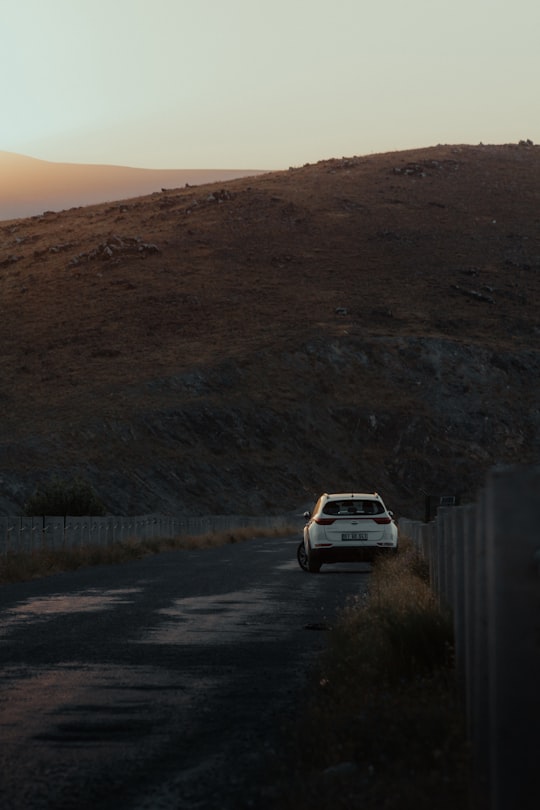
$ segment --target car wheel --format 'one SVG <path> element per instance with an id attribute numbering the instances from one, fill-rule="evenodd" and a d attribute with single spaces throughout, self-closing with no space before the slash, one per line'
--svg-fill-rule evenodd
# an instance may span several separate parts
<path id="1" fill-rule="evenodd" d="M 297 559 L 300 566 L 304 571 L 309 571 L 308 564 L 308 557 L 305 548 L 304 542 L 301 541 L 297 549 Z"/>

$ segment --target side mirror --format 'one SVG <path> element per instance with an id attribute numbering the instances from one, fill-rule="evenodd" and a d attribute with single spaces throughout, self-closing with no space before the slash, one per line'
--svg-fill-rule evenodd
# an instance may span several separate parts
<path id="1" fill-rule="evenodd" d="M 303 515 L 303 517 L 307 520 L 311 517 L 311 513 L 309 511 L 305 511 Z"/>

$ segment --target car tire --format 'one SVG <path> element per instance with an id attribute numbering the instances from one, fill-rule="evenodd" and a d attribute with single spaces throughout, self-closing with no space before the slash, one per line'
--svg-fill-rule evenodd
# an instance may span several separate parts
<path id="1" fill-rule="evenodd" d="M 301 541 L 297 549 L 297 559 L 300 566 L 302 570 L 307 571 L 309 570 L 308 563 L 308 556 L 305 549 L 304 541 Z"/>

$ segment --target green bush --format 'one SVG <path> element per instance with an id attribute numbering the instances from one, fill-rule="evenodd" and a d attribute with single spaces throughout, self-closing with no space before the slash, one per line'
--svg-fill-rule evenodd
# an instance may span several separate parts
<path id="1" fill-rule="evenodd" d="M 41 487 L 37 489 L 25 505 L 25 515 L 29 516 L 52 515 L 59 516 L 63 515 L 82 516 L 100 516 L 105 514 L 105 507 L 90 484 L 79 478 L 68 481 L 54 478 Z"/>

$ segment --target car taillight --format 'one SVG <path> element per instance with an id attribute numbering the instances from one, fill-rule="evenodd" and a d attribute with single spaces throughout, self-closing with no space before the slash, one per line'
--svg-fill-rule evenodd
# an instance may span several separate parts
<path id="1" fill-rule="evenodd" d="M 376 518 L 376 517 L 372 519 L 378 524 L 389 524 L 391 523 L 391 519 L 390 517 L 386 517 Z"/>
<path id="2" fill-rule="evenodd" d="M 315 518 L 313 521 L 319 525 L 330 525 L 334 523 L 336 519 L 332 518 Z"/>

